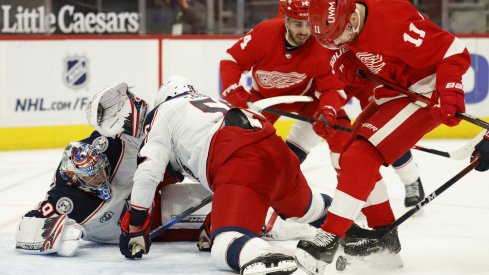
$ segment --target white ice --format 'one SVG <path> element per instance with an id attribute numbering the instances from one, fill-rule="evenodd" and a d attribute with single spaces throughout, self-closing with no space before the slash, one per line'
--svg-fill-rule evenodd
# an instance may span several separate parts
<path id="1" fill-rule="evenodd" d="M 202 253 L 197 250 L 195 243 L 156 243 L 152 245 L 150 253 L 141 260 L 127 260 L 121 255 L 117 246 L 83 242 L 81 248 L 74 257 L 66 258 L 55 256 L 40 256 L 20 254 L 14 250 L 14 236 L 15 228 L 20 217 L 35 206 L 44 197 L 61 156 L 62 149 L 0 152 L 0 274 L 179 274 L 234 274 L 230 272 L 219 271 L 213 264 L 209 253 Z M 404 262 L 404 268 L 392 270 L 378 269 L 360 264 L 347 269 L 342 274 L 427 274 L 431 275 L 464 274 L 489 274 L 489 172 L 484 173 L 472 171 L 434 200 L 424 207 L 421 214 L 409 219 L 398 228 L 402 247 L 401 255 Z M 412 151 L 419 166 L 426 194 L 431 193 L 468 164 L 468 160 L 462 161 L 448 159 L 422 152 Z M 314 150 L 303 165 L 303 170 L 312 187 L 332 195 L 336 184 L 336 177 L 329 161 L 327 145 L 321 143 Z M 403 207 L 404 188 L 391 168 L 382 168 L 382 172 L 387 182 L 392 205 L 397 218 L 407 210 Z M 422 140 L 419 144 L 426 147 L 449 151 L 460 148 L 468 140 Z M 324 274 L 339 274 L 331 264 Z M 294 248 L 294 241 L 280 244 L 287 246 L 289 250 Z M 304 274 L 301 270 L 295 274 Z"/>

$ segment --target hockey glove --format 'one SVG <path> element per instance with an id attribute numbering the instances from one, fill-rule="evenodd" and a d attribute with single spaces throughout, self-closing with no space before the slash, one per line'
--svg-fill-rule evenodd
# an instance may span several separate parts
<path id="1" fill-rule="evenodd" d="M 138 229 L 135 231 L 129 229 L 131 221 L 131 212 L 127 211 L 124 215 L 121 222 L 121 233 L 119 243 L 120 250 L 123 255 L 127 258 L 133 259 L 138 258 L 142 258 L 142 255 L 148 253 L 151 245 L 150 230 L 150 215 L 146 215 L 144 222 L 142 226 L 136 226 Z M 135 214 L 139 216 L 141 211 L 136 210 L 132 210 Z"/>
<path id="2" fill-rule="evenodd" d="M 333 127 L 336 125 L 336 110 L 331 106 L 321 106 L 314 115 L 315 121 L 313 124 L 313 130 L 320 136 L 324 138 L 331 136 L 335 131 Z"/>
<path id="3" fill-rule="evenodd" d="M 355 85 L 359 85 L 363 86 L 369 81 L 357 75 L 357 69 L 366 69 L 362 62 L 358 59 L 354 53 L 345 46 L 341 46 L 335 53 L 331 60 L 331 64 L 335 75 L 346 84 Z"/>
<path id="4" fill-rule="evenodd" d="M 484 138 L 475 146 L 475 150 L 472 154 L 472 159 L 479 154 L 481 156 L 479 164 L 475 169 L 475 170 L 483 172 L 483 171 L 487 171 L 489 168 L 489 130 L 484 136 Z"/>
<path id="5" fill-rule="evenodd" d="M 335 132 L 334 126 L 337 124 L 336 119 L 337 114 L 337 110 L 341 109 L 344 104 L 346 104 L 346 97 L 343 90 L 331 90 L 325 92 L 321 94 L 319 101 L 319 106 L 314 115 L 315 122 L 313 124 L 313 130 L 320 136 L 324 138 L 332 136 Z"/>
<path id="6" fill-rule="evenodd" d="M 454 81 L 450 80 L 444 82 L 437 87 L 438 92 L 440 97 L 440 107 L 434 107 L 431 109 L 431 113 L 434 119 L 439 122 L 445 124 L 449 126 L 455 126 L 460 123 L 461 119 L 454 116 L 459 112 L 465 112 L 465 108 L 464 93 L 462 83 L 459 81 Z"/>
<path id="7" fill-rule="evenodd" d="M 198 249 L 201 251 L 205 251 L 207 252 L 211 251 L 211 248 L 213 243 L 211 237 L 210 238 L 211 232 L 210 234 L 211 228 L 211 211 L 206 217 L 201 227 L 201 232 L 199 236 L 199 240 L 197 244 Z"/>
<path id="8" fill-rule="evenodd" d="M 104 136 L 113 137 L 122 133 L 136 137 L 143 135 L 143 124 L 146 116 L 148 105 L 144 100 L 137 97 L 130 92 L 126 83 L 120 83 L 104 89 L 96 94 L 94 96 L 86 110 L 87 119 L 92 126 Z"/>
<path id="9" fill-rule="evenodd" d="M 250 93 L 249 92 L 245 90 L 243 86 L 237 84 L 233 84 L 225 90 L 223 91 L 222 96 L 224 99 L 234 106 L 241 108 L 247 108 L 247 101 L 248 101 L 250 97 Z"/>

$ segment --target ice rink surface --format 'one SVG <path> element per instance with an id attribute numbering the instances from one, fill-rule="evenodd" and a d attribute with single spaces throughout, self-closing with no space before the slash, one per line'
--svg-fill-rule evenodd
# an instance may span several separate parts
<path id="1" fill-rule="evenodd" d="M 217 270 L 211 260 L 210 253 L 198 252 L 195 243 L 156 243 L 152 245 L 150 253 L 141 260 L 127 260 L 121 255 L 117 246 L 83 242 L 75 257 L 65 258 L 54 256 L 40 256 L 19 254 L 14 249 L 14 236 L 15 228 L 20 217 L 35 206 L 44 197 L 61 156 L 62 149 L 45 150 L 0 152 L 0 274 L 235 274 Z M 422 213 L 408 220 L 399 227 L 399 234 L 402 245 L 401 254 L 405 265 L 402 269 L 388 270 L 371 266 L 367 263 L 357 264 L 342 272 L 336 271 L 333 265 L 328 266 L 324 274 L 429 274 L 433 275 L 462 274 L 489 274 L 489 171 L 484 173 L 473 171 L 458 182 L 425 207 Z M 419 167 L 426 194 L 431 193 L 468 164 L 468 160 L 462 161 L 453 160 L 412 150 Z M 323 143 L 316 147 L 302 166 L 304 172 L 312 187 L 333 195 L 336 183 L 336 178 L 329 161 L 327 145 Z M 382 172 L 387 183 L 392 205 L 397 218 L 407 210 L 403 207 L 404 189 L 392 168 L 382 168 Z M 468 140 L 422 140 L 419 145 L 446 151 L 454 150 L 465 144 Z M 288 252 L 292 251 L 296 242 L 275 242 L 274 245 L 286 246 Z M 295 274 L 306 274 L 298 270 Z"/>

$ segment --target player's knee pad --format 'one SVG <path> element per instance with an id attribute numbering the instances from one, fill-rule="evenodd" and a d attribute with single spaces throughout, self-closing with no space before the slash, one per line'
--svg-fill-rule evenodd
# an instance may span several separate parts
<path id="1" fill-rule="evenodd" d="M 311 124 L 307 122 L 300 121 L 296 121 L 292 127 L 287 138 L 287 141 L 293 144 L 299 148 L 307 154 L 309 154 L 313 147 L 315 147 L 322 140 L 314 131 Z"/>
<path id="2" fill-rule="evenodd" d="M 270 249 L 271 246 L 265 241 L 259 238 L 250 236 L 236 231 L 226 231 L 219 234 L 215 237 L 211 253 L 211 256 L 218 268 L 225 270 L 235 270 L 239 271 L 242 265 L 257 257 L 267 253 Z"/>

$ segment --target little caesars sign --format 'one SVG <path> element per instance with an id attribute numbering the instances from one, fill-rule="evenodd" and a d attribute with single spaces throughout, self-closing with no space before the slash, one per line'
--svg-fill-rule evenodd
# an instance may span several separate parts
<path id="1" fill-rule="evenodd" d="M 0 32 L 3 34 L 25 34 L 58 33 L 74 34 L 109 33 L 138 33 L 140 26 L 138 12 L 121 12 L 117 13 L 113 12 L 83 13 L 76 11 L 74 6 L 70 5 L 66 5 L 60 8 L 57 14 L 47 13 L 44 6 L 40 6 L 36 8 L 30 9 L 21 6 L 1 5 L 2 19 Z"/>

